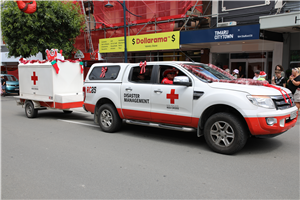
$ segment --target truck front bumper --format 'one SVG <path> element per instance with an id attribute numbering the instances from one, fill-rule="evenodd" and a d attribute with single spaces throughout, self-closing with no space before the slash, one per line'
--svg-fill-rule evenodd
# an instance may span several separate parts
<path id="1" fill-rule="evenodd" d="M 250 132 L 253 136 L 262 137 L 273 137 L 280 134 L 285 132 L 291 128 L 294 127 L 297 121 L 298 115 L 298 111 L 297 107 L 293 107 L 285 110 L 279 110 L 268 112 L 259 113 L 258 112 L 257 117 L 253 117 L 245 118 L 246 121 L 248 125 Z M 273 121 L 274 124 L 267 123 L 267 120 Z"/>

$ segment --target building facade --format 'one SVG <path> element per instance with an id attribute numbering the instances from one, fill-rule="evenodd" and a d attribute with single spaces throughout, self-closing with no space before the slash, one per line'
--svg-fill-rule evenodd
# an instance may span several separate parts
<path id="1" fill-rule="evenodd" d="M 286 71 L 287 77 L 291 72 L 291 68 L 296 67 L 300 67 L 300 1 L 282 1 L 282 6 L 280 12 L 279 11 L 274 14 L 262 16 L 259 17 L 261 29 L 268 31 L 276 32 L 277 33 L 282 34 L 283 38 L 282 61 L 282 65 Z"/>
<path id="2" fill-rule="evenodd" d="M 126 29 L 127 36 L 134 35 L 140 35 L 155 34 L 163 32 L 180 31 L 180 48 L 176 49 L 165 50 L 137 51 L 128 53 L 128 62 L 176 60 L 189 60 L 206 63 L 212 63 L 223 69 L 229 68 L 232 72 L 236 67 L 245 78 L 253 78 L 255 70 L 261 70 L 266 71 L 269 80 L 274 73 L 275 66 L 279 64 L 286 70 L 293 66 L 298 66 L 299 62 L 299 50 L 300 18 L 299 13 L 300 5 L 300 1 L 284 1 L 280 0 L 272 1 L 268 0 L 256 1 L 231 1 L 220 0 L 216 1 L 185 1 L 185 4 L 179 4 L 178 1 L 152 1 L 147 3 L 132 1 L 126 4 L 127 9 L 135 14 L 142 16 L 138 17 L 126 12 Z M 116 1 L 100 2 L 92 1 L 93 8 L 97 8 L 92 11 L 94 27 L 89 30 L 91 40 L 97 48 L 99 39 L 111 38 L 124 36 L 122 12 L 122 8 Z M 105 62 L 124 62 L 124 57 L 123 52 L 102 53 Z M 113 4 L 113 7 L 105 8 L 106 3 Z M 277 24 L 278 19 L 282 20 L 282 25 Z M 85 41 L 89 40 L 87 35 L 85 35 Z M 89 47 L 88 42 L 86 42 L 85 47 Z M 287 20 L 291 21 L 291 24 L 286 23 Z M 87 15 L 91 16 L 89 12 Z"/>

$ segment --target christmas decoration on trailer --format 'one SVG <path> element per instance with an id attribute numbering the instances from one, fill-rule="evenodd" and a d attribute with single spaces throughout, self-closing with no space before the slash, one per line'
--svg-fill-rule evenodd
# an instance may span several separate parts
<path id="1" fill-rule="evenodd" d="M 57 49 L 52 49 L 50 50 L 46 49 L 47 57 L 47 59 L 45 60 L 39 61 L 41 60 L 27 60 L 23 58 L 20 58 L 19 61 L 20 63 L 25 64 L 32 63 L 30 64 L 37 63 L 43 63 L 50 62 L 51 64 L 54 68 L 56 72 L 57 75 L 59 72 L 58 62 L 56 61 L 63 62 L 69 62 L 74 63 L 78 62 L 80 67 L 81 73 L 82 75 L 83 71 L 83 63 L 81 59 L 75 60 L 69 60 L 71 59 L 64 60 L 64 58 L 62 55 L 62 51 L 61 49 L 59 54 Z"/>
<path id="2" fill-rule="evenodd" d="M 29 1 L 21 1 L 17 0 L 19 1 L 14 1 L 17 3 L 18 7 L 21 11 L 25 13 L 30 14 L 34 13 L 36 10 L 36 6 L 37 8 L 36 2 L 35 0 Z"/>

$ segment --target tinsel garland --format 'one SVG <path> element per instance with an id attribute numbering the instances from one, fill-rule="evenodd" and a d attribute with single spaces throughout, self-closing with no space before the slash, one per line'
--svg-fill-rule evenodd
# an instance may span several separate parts
<path id="1" fill-rule="evenodd" d="M 269 84 L 268 81 L 260 81 L 251 79 L 241 78 L 235 79 L 235 77 L 234 77 L 227 72 L 211 64 L 207 65 L 210 67 L 216 70 L 230 78 L 232 78 L 232 80 L 216 79 L 215 79 L 200 72 L 193 66 L 184 64 L 181 64 L 181 66 L 195 74 L 199 76 L 200 78 L 214 82 L 219 82 L 230 83 L 246 85 L 255 85 L 269 87 L 278 90 L 282 95 L 286 103 L 288 103 L 288 102 L 284 94 L 285 93 L 290 101 L 289 101 L 292 107 L 292 101 L 290 97 L 286 91 L 276 86 Z"/>
<path id="2" fill-rule="evenodd" d="M 59 59 L 49 60 L 41 60 L 43 61 L 37 60 L 26 60 L 23 58 L 19 59 L 20 62 L 24 64 L 33 63 L 37 63 L 35 62 L 42 63 L 51 62 L 55 60 L 57 61 L 64 62 L 68 61 L 73 63 L 80 62 L 81 62 L 81 59 L 75 60 L 69 60 L 71 59 L 63 60 Z"/>
<path id="3" fill-rule="evenodd" d="M 203 73 L 198 71 L 195 67 L 190 65 L 182 64 L 182 68 L 183 67 L 202 78 L 209 81 L 216 82 L 232 83 L 236 84 L 249 85 L 257 85 L 262 86 L 269 83 L 266 81 L 259 81 L 251 79 L 241 78 L 235 79 L 235 77 L 234 77 L 227 72 L 211 64 L 207 65 L 210 67 L 214 69 L 228 77 L 232 79 L 233 80 L 215 79 Z"/>
<path id="4" fill-rule="evenodd" d="M 55 69 L 55 70 L 58 75 L 59 69 L 57 65 L 57 61 L 63 62 L 67 62 L 67 61 L 72 63 L 76 63 L 79 62 L 79 65 L 81 69 L 81 73 L 83 73 L 83 63 L 81 59 L 75 60 L 69 60 L 71 59 L 63 60 L 59 59 L 45 60 L 39 61 L 41 60 L 25 60 L 24 58 L 20 58 L 19 60 L 22 64 L 26 64 L 31 63 L 31 64 L 36 63 L 40 63 L 40 64 L 44 63 L 49 62 L 52 64 Z"/>

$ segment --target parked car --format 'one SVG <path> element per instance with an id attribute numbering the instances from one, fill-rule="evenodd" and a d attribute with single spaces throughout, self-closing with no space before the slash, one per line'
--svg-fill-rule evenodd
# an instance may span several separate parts
<path id="1" fill-rule="evenodd" d="M 17 93 L 19 96 L 19 83 L 18 79 L 14 76 L 9 74 L 1 74 L 1 76 L 3 76 L 6 81 L 6 93 Z"/>

